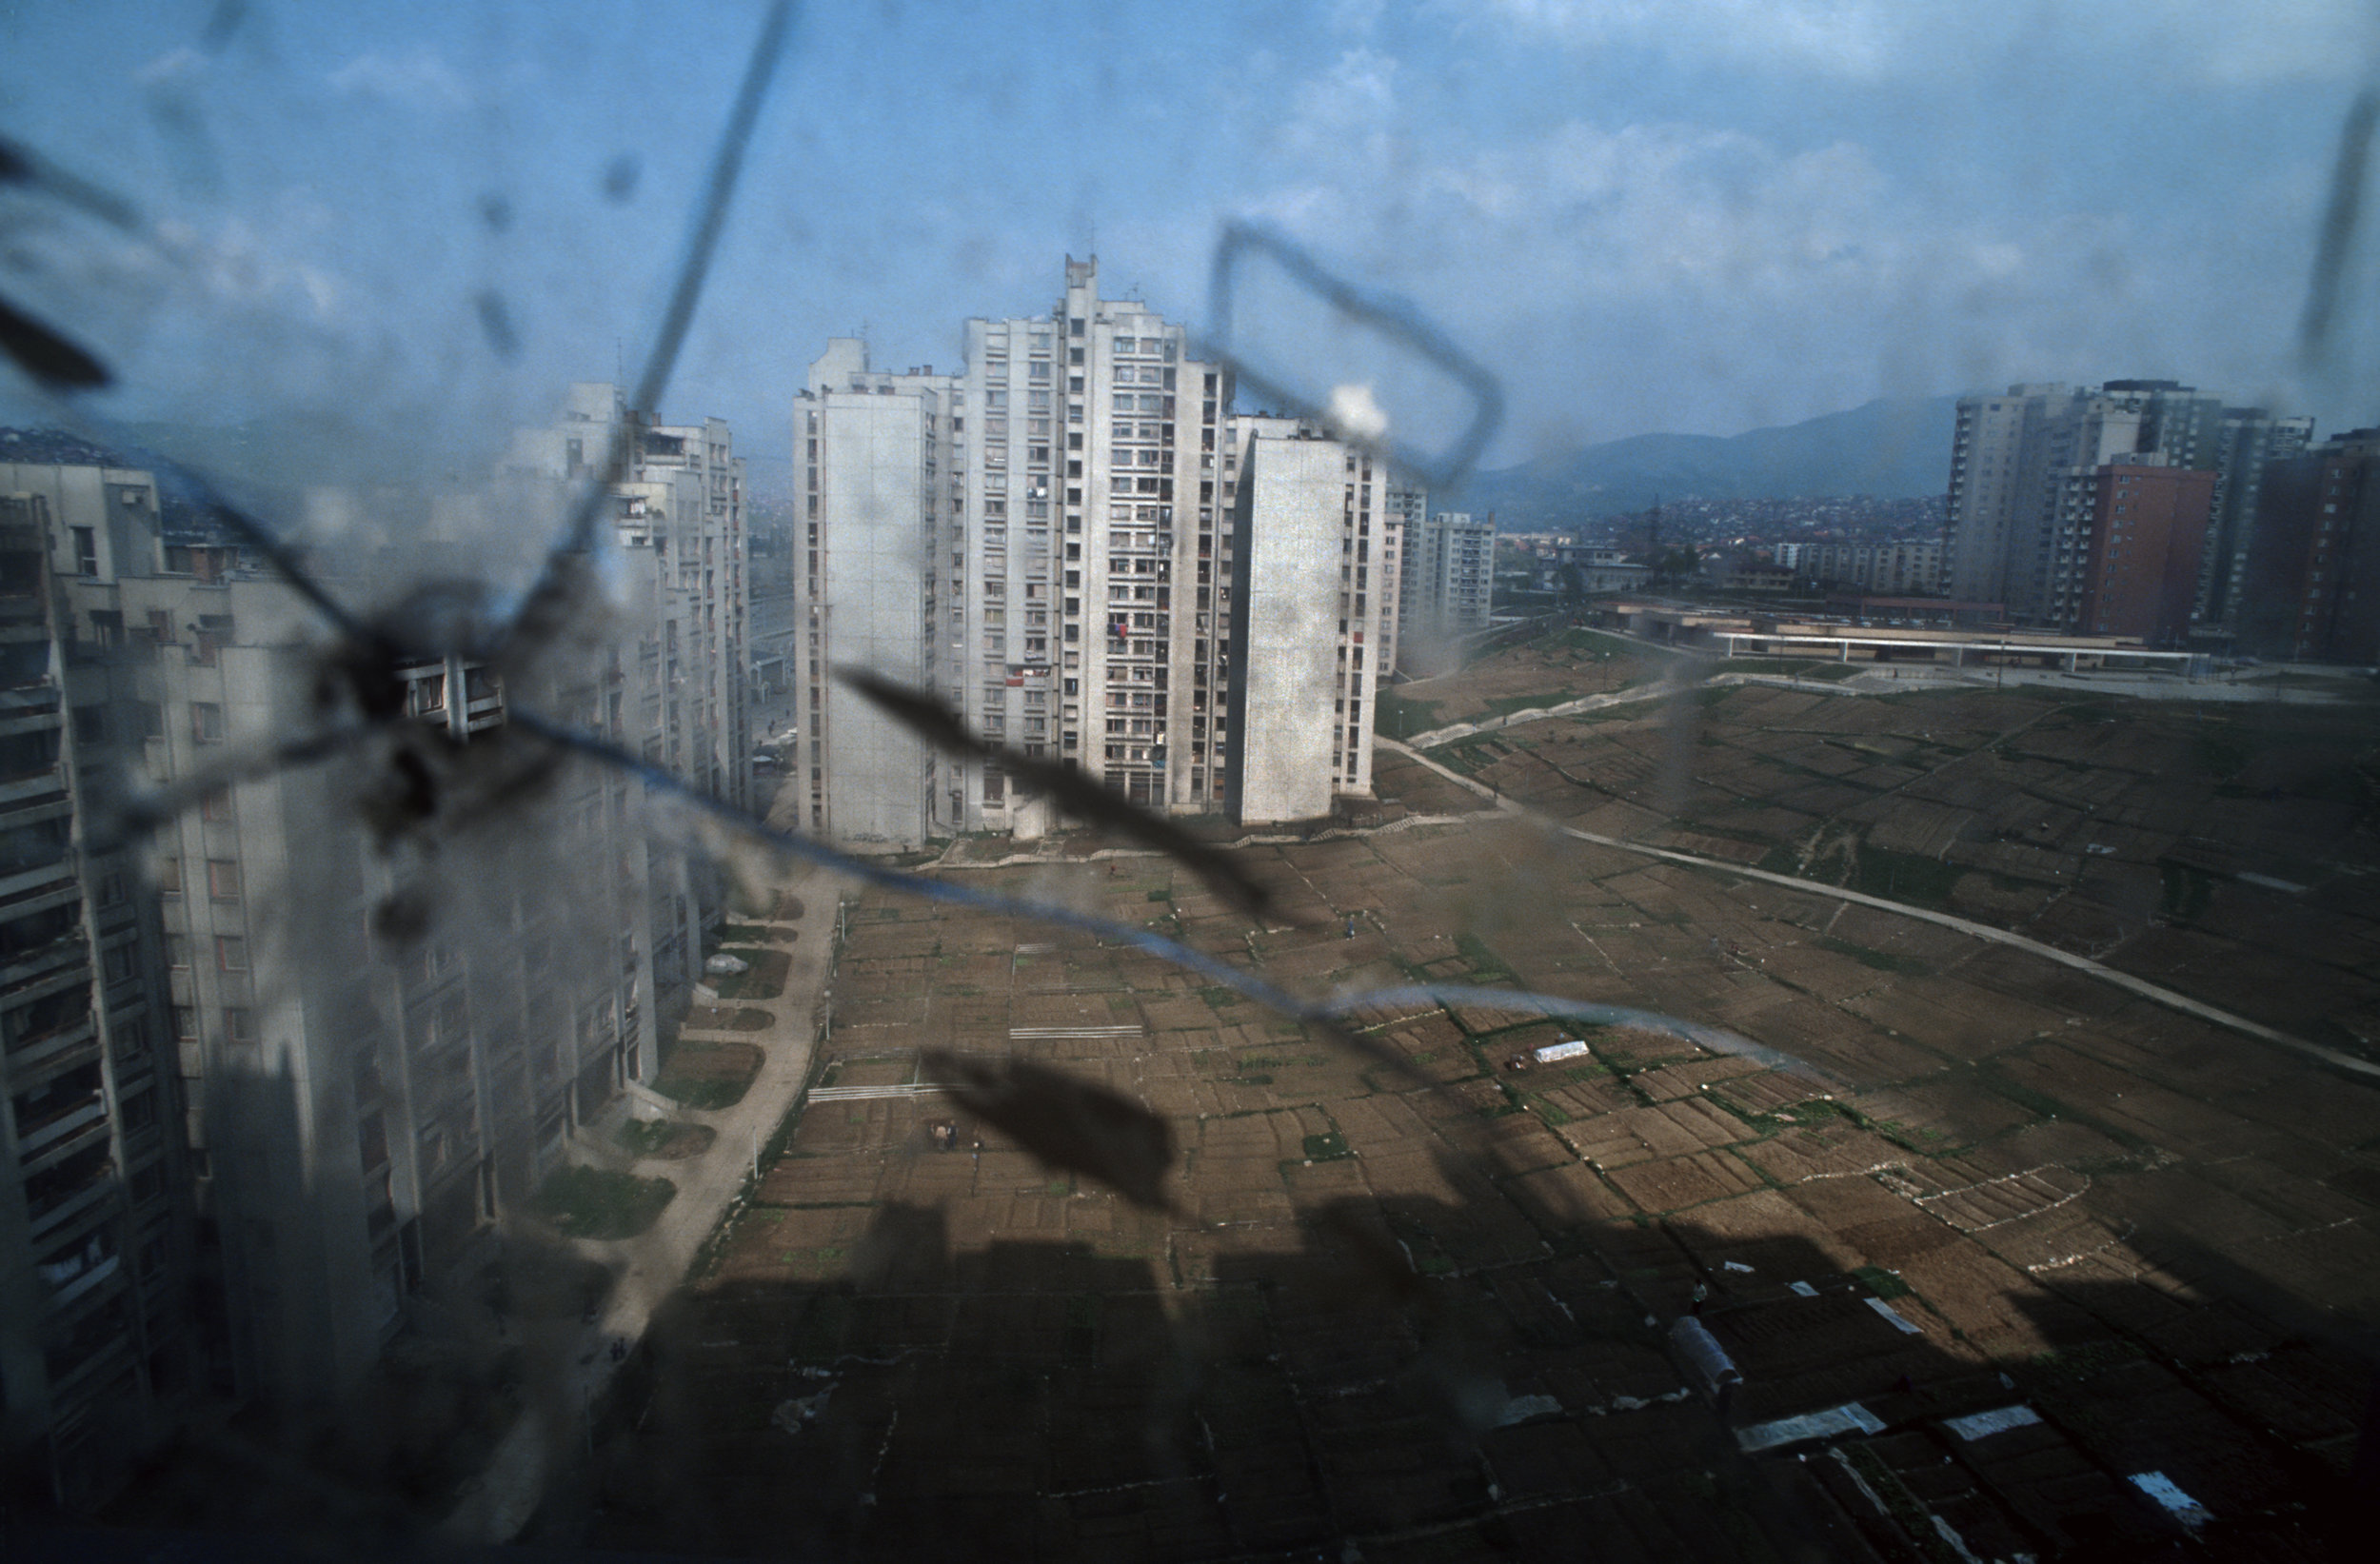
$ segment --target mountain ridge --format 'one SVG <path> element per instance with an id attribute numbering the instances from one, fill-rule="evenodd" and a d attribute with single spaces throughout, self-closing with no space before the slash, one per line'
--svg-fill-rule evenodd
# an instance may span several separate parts
<path id="1" fill-rule="evenodd" d="M 1865 496 L 1884 500 L 1940 494 L 1945 487 L 1956 396 L 1914 399 L 1884 399 L 1791 425 L 1757 428 L 1733 436 L 1646 434 L 1593 445 L 1567 455 L 1474 474 L 1442 500 L 1434 493 L 1431 506 L 1495 515 L 1504 531 L 1558 530 L 1587 521 L 1644 509 L 1657 497 L 1668 499 L 1742 500 Z"/>

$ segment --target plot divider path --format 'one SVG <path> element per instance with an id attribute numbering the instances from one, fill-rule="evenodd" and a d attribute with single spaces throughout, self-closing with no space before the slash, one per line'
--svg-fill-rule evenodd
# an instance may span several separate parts
<path id="1" fill-rule="evenodd" d="M 567 1360 L 566 1417 L 523 1414 L 500 1442 L 487 1466 L 438 1530 L 445 1540 L 466 1545 L 501 1545 L 518 1535 L 543 1499 L 547 1483 L 587 1436 L 582 1427 L 616 1368 L 609 1350 L 614 1341 L 632 1343 L 643 1336 L 656 1308 L 682 1283 L 703 1243 L 745 1186 L 759 1155 L 792 1107 L 811 1068 L 817 1005 L 833 952 L 836 904 L 845 882 L 824 872 L 797 867 L 775 887 L 806 902 L 783 988 L 775 999 L 733 1001 L 770 1014 L 766 1031 L 738 1032 L 708 1029 L 686 1042 L 731 1041 L 760 1045 L 764 1062 L 740 1101 L 724 1109 L 699 1110 L 672 1104 L 675 1120 L 712 1127 L 716 1139 L 702 1155 L 656 1166 L 678 1189 L 650 1229 L 631 1238 L 611 1241 L 573 1240 L 576 1250 L 611 1269 L 619 1279 L 600 1317 L 585 1327 Z M 615 1148 L 583 1142 L 572 1146 L 574 1159 L 615 1163 Z M 581 1130 L 582 1138 L 608 1133 L 612 1119 Z"/>

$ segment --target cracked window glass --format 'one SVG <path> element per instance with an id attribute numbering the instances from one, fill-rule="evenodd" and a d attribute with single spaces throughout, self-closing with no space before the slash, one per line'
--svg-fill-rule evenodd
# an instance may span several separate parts
<path id="1" fill-rule="evenodd" d="M 2129 10 L 1341 0 L 1197 9 L 438 4 L 392 10 L 196 1 L 22 8 L 0 17 L 0 1515 L 11 1558 L 233 1547 L 997 1558 L 1868 1557 L 2319 1556 L 2342 1547 L 2374 1458 L 2380 1199 L 2380 451 L 2369 8 L 2180 0 Z"/>

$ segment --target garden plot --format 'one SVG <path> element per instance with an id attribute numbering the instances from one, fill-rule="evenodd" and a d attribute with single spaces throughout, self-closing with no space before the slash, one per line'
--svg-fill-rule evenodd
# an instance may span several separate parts
<path id="1" fill-rule="evenodd" d="M 2365 1198 L 2323 1179 L 2372 1172 L 2372 1094 L 2035 959 L 1808 894 L 1546 839 L 1487 817 L 1323 844 L 1234 849 L 1295 913 L 1259 931 L 1155 860 L 1091 881 L 1102 904 L 1280 979 L 1310 984 L 1499 974 L 1562 994 L 1716 1020 L 1826 1071 L 1806 1077 L 1659 1038 L 1596 1032 L 1596 1067 L 1504 1072 L 1506 1057 L 1561 1029 L 1480 1004 L 1365 1018 L 1426 1079 L 1335 1047 L 1227 990 L 1092 940 L 951 908 L 880 920 L 874 892 L 854 909 L 827 1058 L 873 1079 L 852 1057 L 936 1041 L 1036 1058 L 1160 1114 L 1179 1154 L 1157 1212 L 971 1120 L 949 1151 L 927 1135 L 947 1099 L 811 1104 L 721 1253 L 722 1275 L 774 1295 L 703 1294 L 703 1341 L 741 1341 L 764 1439 L 655 1419 L 721 1471 L 771 1475 L 718 1501 L 750 1506 L 759 1493 L 840 1491 L 822 1452 L 841 1452 L 914 1507 L 965 1493 L 988 1508 L 1054 1490 L 1054 1459 L 1133 1483 L 1131 1521 L 1178 1501 L 1183 1536 L 1279 1536 L 1287 1551 L 1325 1503 L 1401 1515 L 1394 1474 L 1412 1474 L 1429 1513 L 1463 1516 L 1436 1415 L 1402 1395 L 1428 1340 L 1475 1356 L 1479 1376 L 1559 1408 L 1493 1435 L 1491 1456 L 1575 1511 L 1591 1482 L 1656 1483 L 1717 1425 L 1697 1403 L 1635 1404 L 1679 1388 L 1643 1317 L 1673 1318 L 1703 1279 L 1714 1330 L 1741 1330 L 1755 1374 L 1739 1405 L 1784 1416 L 1860 1395 L 1895 1419 L 1927 1417 L 1901 1375 L 1947 1404 L 2090 1334 L 2180 1333 L 2219 1313 L 2168 1295 L 2220 1272 L 2161 1279 L 2151 1224 L 2162 1179 L 2208 1213 L 2191 1241 L 2332 1308 L 2371 1311 Z M 1824 764 L 1943 766 L 1947 732 L 1981 743 L 2056 704 L 1964 696 L 1894 704 L 1767 695 L 1698 703 L 1687 761 L 1747 835 L 1786 825 L 1751 789 L 1787 785 L 1771 762 L 1806 748 Z M 1602 784 L 1635 768 L 1629 829 L 1668 827 L 1659 771 L 1673 754 L 1667 720 L 1546 723 L 1512 732 L 1502 765 L 1580 802 L 1604 796 L 1559 780 L 1542 755 Z M 1168 1453 L 1180 1480 L 1098 1440 L 1183 1361 L 1200 1369 L 1186 1402 L 1217 1442 Z M 766 1427 L 797 1330 L 802 1362 L 908 1353 L 900 1369 L 852 1367 L 821 1422 L 797 1436 Z M 1251 1494 L 1274 1472 L 1279 1532 L 1214 1528 L 1213 1493 Z M 1040 1385 L 1046 1416 L 990 1443 L 972 1425 L 1013 1406 L 1016 1375 Z M 2011 762 L 1953 760 L 1918 804 L 1975 809 L 1958 776 Z M 851 1027 L 844 1000 L 918 1000 L 923 1020 Z M 1047 870 L 953 870 L 972 883 L 1030 890 Z M 1919 1335 L 1902 1334 L 1860 1300 L 1883 1288 Z M 2245 1465 L 2247 1502 L 2274 1505 L 2285 1492 Z M 1786 736 L 1745 727 L 1739 712 L 1811 729 Z"/>

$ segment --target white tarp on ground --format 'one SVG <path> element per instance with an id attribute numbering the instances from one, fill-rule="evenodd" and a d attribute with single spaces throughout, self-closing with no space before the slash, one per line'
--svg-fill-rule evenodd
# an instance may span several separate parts
<path id="1" fill-rule="evenodd" d="M 2212 1518 L 2210 1511 L 2180 1489 L 2159 1470 L 2131 1475 L 2128 1480 L 2174 1516 L 2186 1528 L 2193 1532 Z"/>
<path id="2" fill-rule="evenodd" d="M 1922 1334 L 1922 1328 L 1900 1314 L 1885 1299 L 1871 1297 L 1865 1300 L 1868 1306 L 1905 1334 Z"/>
<path id="3" fill-rule="evenodd" d="M 1589 1051 L 1588 1046 L 1583 1040 L 1564 1039 L 1556 1043 L 1539 1047 L 1534 1050 L 1532 1056 L 1537 1063 L 1549 1063 L 1587 1055 Z"/>
<path id="4" fill-rule="evenodd" d="M 1886 1424 L 1854 1400 L 1816 1412 L 1743 1427 L 1735 1432 L 1740 1449 L 1750 1454 L 1852 1434 L 1872 1435 L 1882 1431 Z"/>
<path id="5" fill-rule="evenodd" d="M 2028 1406 L 2019 1404 L 1945 1420 L 1943 1427 L 1963 1440 L 1972 1441 L 2013 1429 L 2041 1423 L 2041 1417 Z"/>

